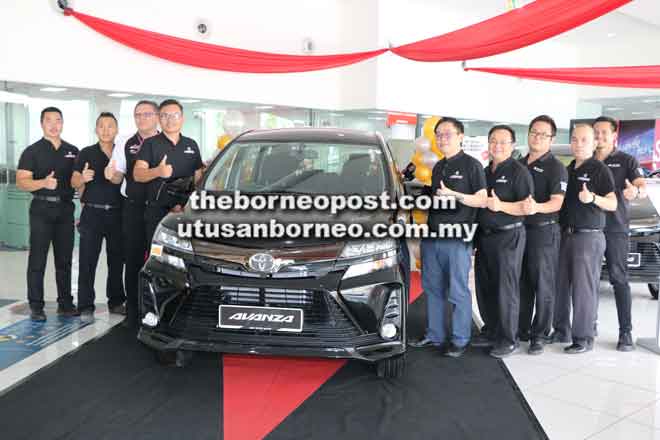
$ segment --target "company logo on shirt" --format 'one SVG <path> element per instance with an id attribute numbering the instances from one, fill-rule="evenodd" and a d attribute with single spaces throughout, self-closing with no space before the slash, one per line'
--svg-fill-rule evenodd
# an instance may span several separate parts
<path id="1" fill-rule="evenodd" d="M 73 152 L 69 152 L 63 157 L 69 159 L 76 158 L 76 156 Z"/>
<path id="2" fill-rule="evenodd" d="M 135 145 L 129 146 L 129 148 L 128 149 L 130 154 L 136 154 L 140 151 L 141 147 L 141 145 L 137 144 Z"/>
<path id="3" fill-rule="evenodd" d="M 500 178 L 496 180 L 496 183 L 508 183 L 508 179 L 507 181 L 506 176 L 501 176 Z"/>
<path id="4" fill-rule="evenodd" d="M 587 173 L 586 173 L 582 176 L 577 177 L 578 180 L 585 182 L 590 182 L 590 178 L 589 178 Z"/>
<path id="5" fill-rule="evenodd" d="M 456 171 L 453 175 L 449 176 L 452 179 L 463 179 L 463 176 L 459 174 L 461 173 L 458 171 Z"/>
<path id="6" fill-rule="evenodd" d="M 608 166 L 611 167 L 616 168 L 621 167 L 621 164 L 619 163 L 609 163 Z"/>
<path id="7" fill-rule="evenodd" d="M 534 171 L 540 172 L 538 173 L 543 173 L 544 171 L 544 170 L 535 166 L 533 168 Z"/>
<path id="8" fill-rule="evenodd" d="M 566 192 L 567 188 L 567 182 L 562 182 L 564 181 L 560 182 L 560 187 L 561 191 L 562 191 Z"/>
<path id="9" fill-rule="evenodd" d="M 195 152 L 189 145 L 184 151 L 185 154 L 194 154 Z"/>

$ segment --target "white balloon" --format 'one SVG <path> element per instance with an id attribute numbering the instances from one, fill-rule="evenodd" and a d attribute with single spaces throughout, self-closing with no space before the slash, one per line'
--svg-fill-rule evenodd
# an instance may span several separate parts
<path id="1" fill-rule="evenodd" d="M 230 135 L 232 138 L 235 137 L 242 132 L 245 127 L 245 120 L 244 116 L 241 111 L 235 110 L 230 110 L 224 115 L 223 122 L 223 128 L 226 134 Z"/>
<path id="2" fill-rule="evenodd" d="M 415 140 L 416 150 L 422 153 L 422 154 L 431 150 L 431 143 L 428 138 L 424 137 L 425 136 L 420 136 Z"/>
<path id="3" fill-rule="evenodd" d="M 431 169 L 432 169 L 434 165 L 438 162 L 439 158 L 438 157 L 434 152 L 430 151 L 429 151 L 425 153 L 424 154 L 422 160 L 422 161 L 425 165 Z"/>

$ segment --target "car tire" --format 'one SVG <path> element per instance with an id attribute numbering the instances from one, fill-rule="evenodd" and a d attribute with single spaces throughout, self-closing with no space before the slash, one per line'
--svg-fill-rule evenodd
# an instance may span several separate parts
<path id="1" fill-rule="evenodd" d="M 402 377 L 405 371 L 405 367 L 406 361 L 405 354 L 395 356 L 381 360 L 376 363 L 376 370 L 378 377 L 383 378 L 389 379 L 393 379 Z"/>
<path id="2" fill-rule="evenodd" d="M 659 293 L 660 289 L 660 284 L 658 283 L 652 283 L 654 284 L 649 283 L 648 286 L 649 291 L 651 295 L 654 300 L 658 300 Z"/>

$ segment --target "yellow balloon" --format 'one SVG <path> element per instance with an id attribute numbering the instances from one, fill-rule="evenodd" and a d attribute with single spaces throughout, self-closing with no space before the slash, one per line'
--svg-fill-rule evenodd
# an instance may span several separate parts
<path id="1" fill-rule="evenodd" d="M 426 211 L 418 210 L 413 210 L 412 215 L 413 215 L 413 219 L 415 224 L 426 224 L 427 222 L 427 213 Z"/>
<path id="2" fill-rule="evenodd" d="M 411 160 L 411 162 L 415 164 L 418 167 L 423 166 L 423 156 L 421 152 L 417 151 L 413 156 Z"/>
<path id="3" fill-rule="evenodd" d="M 415 171 L 415 177 L 420 181 L 424 183 L 429 182 L 428 184 L 430 184 L 432 173 L 430 169 L 426 166 L 422 164 L 423 165 L 417 165 L 416 163 L 417 167 Z"/>
<path id="4" fill-rule="evenodd" d="M 427 119 L 424 123 L 422 131 L 423 135 L 431 141 L 433 146 L 435 144 L 435 136 L 434 129 L 436 125 L 442 118 L 435 116 L 431 116 L 433 117 Z"/>
<path id="5" fill-rule="evenodd" d="M 422 268 L 422 264 L 421 259 L 417 260 L 416 261 L 416 268 L 417 270 L 421 270 Z"/>
<path id="6" fill-rule="evenodd" d="M 220 136 L 217 141 L 217 147 L 220 151 L 221 150 L 231 141 L 232 137 L 227 134 L 223 134 L 225 135 Z"/>

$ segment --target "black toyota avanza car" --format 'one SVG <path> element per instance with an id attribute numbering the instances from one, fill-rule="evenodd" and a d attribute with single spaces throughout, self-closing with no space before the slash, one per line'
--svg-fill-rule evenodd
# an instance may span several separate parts
<path id="1" fill-rule="evenodd" d="M 387 210 L 372 211 L 344 210 L 334 215 L 328 211 L 238 210 L 193 210 L 189 201 L 182 213 L 168 215 L 161 223 L 153 238 L 150 255 L 140 275 L 140 328 L 138 338 L 159 353 L 198 351 L 359 359 L 374 363 L 379 376 L 396 377 L 403 373 L 406 347 L 406 317 L 408 297 L 398 241 L 393 239 L 332 239 L 321 237 L 220 238 L 213 236 L 184 239 L 177 233 L 179 226 L 199 222 L 216 225 L 266 223 L 273 219 L 283 224 L 306 222 L 358 224 L 368 228 L 374 224 L 391 224 L 406 218 L 403 213 Z M 394 201 L 403 194 L 403 187 L 390 150 L 380 134 L 350 130 L 301 128 L 251 131 L 238 136 L 213 160 L 195 191 L 213 195 L 232 194 L 237 190 L 248 196 L 282 194 L 298 197 L 313 195 L 378 195 L 385 191 Z"/>

